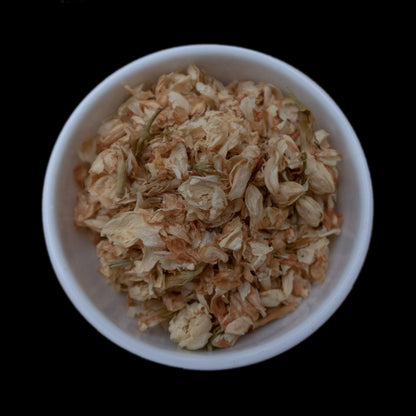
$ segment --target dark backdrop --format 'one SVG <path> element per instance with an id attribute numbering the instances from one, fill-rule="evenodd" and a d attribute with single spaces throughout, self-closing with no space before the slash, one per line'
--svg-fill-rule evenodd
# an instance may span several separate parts
<path id="1" fill-rule="evenodd" d="M 386 369 L 395 369 L 394 360 L 387 359 L 385 328 L 392 329 L 383 279 L 388 279 L 390 271 L 387 258 L 380 254 L 384 246 L 379 206 L 384 202 L 380 155 L 385 119 L 380 119 L 380 108 L 388 108 L 388 95 L 386 58 L 394 53 L 397 43 L 390 38 L 390 27 L 399 19 L 379 7 L 368 12 L 357 6 L 346 7 L 332 3 L 325 7 L 260 2 L 215 4 L 211 3 L 103 2 L 85 0 L 21 3 L 9 14 L 26 36 L 19 40 L 15 29 L 6 38 L 17 46 L 18 67 L 25 73 L 13 85 L 15 98 L 29 100 L 30 111 L 20 103 L 15 109 L 23 125 L 31 122 L 30 141 L 24 145 L 31 156 L 36 149 L 36 161 L 30 175 L 31 184 L 35 181 L 37 192 L 32 204 L 34 230 L 31 242 L 37 249 L 35 271 L 28 274 L 31 303 L 20 329 L 30 350 L 25 372 L 34 385 L 40 374 L 46 377 L 45 391 L 69 380 L 74 397 L 88 397 L 91 386 L 98 387 L 102 398 L 116 397 L 119 402 L 140 398 L 139 402 L 144 403 L 148 393 L 152 392 L 162 399 L 176 388 L 181 391 L 175 399 L 179 410 L 194 396 L 212 411 L 219 411 L 221 399 L 278 408 L 277 402 L 289 397 L 295 409 L 299 402 L 315 403 L 314 399 L 327 402 L 329 397 L 353 403 L 364 397 L 369 405 L 379 399 L 380 389 L 372 390 L 369 386 L 388 386 L 394 381 L 386 375 Z M 67 118 L 88 92 L 107 76 L 122 66 L 146 54 L 169 47 L 194 43 L 217 43 L 248 47 L 274 56 L 300 69 L 328 92 L 344 112 L 356 131 L 368 160 L 373 180 L 375 200 L 375 219 L 371 244 L 366 261 L 351 293 L 332 317 L 305 341 L 279 356 L 248 367 L 214 372 L 199 372 L 163 366 L 140 358 L 116 346 L 95 330 L 75 309 L 63 291 L 50 264 L 43 237 L 40 207 L 44 173 L 55 141 Z"/>

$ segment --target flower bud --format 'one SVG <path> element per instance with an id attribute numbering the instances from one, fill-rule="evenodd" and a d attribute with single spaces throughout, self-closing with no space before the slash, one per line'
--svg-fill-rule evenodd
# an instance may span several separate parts
<path id="1" fill-rule="evenodd" d="M 290 205 L 296 201 L 305 191 L 304 187 L 298 183 L 293 181 L 286 182 L 281 182 L 277 193 L 274 197 L 274 201 L 276 202 L 279 207 L 285 207 Z"/>
<path id="2" fill-rule="evenodd" d="M 301 196 L 296 202 L 296 209 L 299 215 L 305 222 L 313 227 L 318 227 L 323 218 L 323 209 L 317 201 L 311 197 L 306 195 Z"/>

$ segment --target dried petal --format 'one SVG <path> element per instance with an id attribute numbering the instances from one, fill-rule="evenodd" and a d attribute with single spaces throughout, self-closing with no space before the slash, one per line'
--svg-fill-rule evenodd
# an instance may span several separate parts
<path id="1" fill-rule="evenodd" d="M 297 120 L 299 109 L 298 107 L 292 98 L 288 97 L 281 99 L 281 107 L 279 110 L 279 117 L 283 120 L 288 120 L 292 122 L 294 122 Z"/>
<path id="2" fill-rule="evenodd" d="M 123 213 L 106 223 L 102 229 L 101 235 L 106 237 L 114 243 L 126 248 L 132 246 L 140 239 L 145 246 L 150 247 L 164 247 L 165 245 L 159 234 L 161 227 L 156 225 L 149 225 L 145 220 L 141 212 L 132 211 Z"/>
<path id="3" fill-rule="evenodd" d="M 226 262 L 228 261 L 228 255 L 222 250 L 218 247 L 214 245 L 210 244 L 204 246 L 200 249 L 199 254 L 201 261 L 206 262 L 204 263 L 215 264 L 219 262 L 219 261 Z"/>
<path id="4" fill-rule="evenodd" d="M 316 258 L 320 256 L 322 252 L 324 252 L 329 244 L 329 240 L 325 237 L 323 237 L 303 248 L 297 249 L 297 257 L 299 262 L 310 265 L 314 262 Z"/>
<path id="5" fill-rule="evenodd" d="M 190 206 L 203 211 L 208 211 L 207 215 L 210 222 L 219 216 L 228 204 L 226 195 L 219 183 L 218 177 L 215 174 L 203 177 L 198 176 L 193 176 L 179 186 L 178 191 Z"/>
<path id="6" fill-rule="evenodd" d="M 88 138 L 82 142 L 78 149 L 78 156 L 82 162 L 93 163 L 97 156 L 97 137 L 98 136 L 94 135 Z"/>
<path id="7" fill-rule="evenodd" d="M 145 282 L 140 282 L 132 286 L 131 286 L 128 292 L 130 298 L 135 300 L 141 302 L 148 300 L 152 298 L 156 298 L 156 296 L 152 293 L 151 293 L 149 289 L 149 285 Z"/>
<path id="8" fill-rule="evenodd" d="M 188 163 L 188 157 L 185 146 L 181 143 L 178 143 L 172 150 L 170 155 L 166 162 L 166 167 L 172 169 L 175 175 L 178 179 L 182 179 L 188 175 L 189 166 Z"/>
<path id="9" fill-rule="evenodd" d="M 287 297 L 284 292 L 280 289 L 271 289 L 259 293 L 261 302 L 263 306 L 268 307 L 273 307 L 277 306 L 287 298 Z"/>
<path id="10" fill-rule="evenodd" d="M 245 194 L 245 203 L 250 215 L 250 227 L 255 230 L 263 217 L 263 195 L 255 185 L 249 184 L 247 187 Z"/>
<path id="11" fill-rule="evenodd" d="M 275 152 L 268 160 L 265 165 L 264 172 L 264 181 L 267 188 L 269 192 L 273 195 L 277 195 L 279 188 L 279 176 L 278 178 L 279 168 L 278 164 L 279 160 L 279 153 Z"/>
<path id="12" fill-rule="evenodd" d="M 312 191 L 319 195 L 327 194 L 335 192 L 336 188 L 334 179 L 329 171 L 322 162 L 318 161 L 313 156 L 308 156 L 307 163 L 306 175 L 308 175 L 309 181 L 309 186 Z"/>
<path id="13" fill-rule="evenodd" d="M 233 321 L 228 324 L 225 329 L 225 333 L 231 334 L 234 335 L 238 335 L 240 336 L 245 334 L 253 324 L 252 320 L 247 316 L 242 316 L 237 318 Z"/>
<path id="14" fill-rule="evenodd" d="M 244 194 L 246 187 L 251 175 L 251 165 L 247 159 L 242 159 L 241 161 L 235 164 L 229 175 L 231 188 L 228 195 L 228 200 L 233 200 L 239 198 L 241 198 Z"/>
<path id="15" fill-rule="evenodd" d="M 278 192 L 274 195 L 274 199 L 279 207 L 285 207 L 290 205 L 294 203 L 305 191 L 304 187 L 300 184 L 296 182 L 291 181 L 285 182 L 280 183 Z"/>
<path id="16" fill-rule="evenodd" d="M 220 247 L 223 248 L 233 250 L 238 250 L 241 248 L 243 239 L 242 224 L 239 217 L 235 217 L 232 221 L 228 222 L 224 228 L 219 243 Z"/>
<path id="17" fill-rule="evenodd" d="M 323 219 L 323 210 L 320 204 L 313 198 L 307 195 L 303 195 L 303 196 L 299 198 L 296 202 L 296 209 L 298 213 L 303 219 L 305 222 L 313 227 L 318 227 L 320 223 Z"/>
<path id="18" fill-rule="evenodd" d="M 230 347 L 235 344 L 235 343 L 239 337 L 238 335 L 234 335 L 229 333 L 219 333 L 215 335 L 214 335 L 210 341 L 210 343 L 213 347 L 220 348 L 226 348 Z"/>

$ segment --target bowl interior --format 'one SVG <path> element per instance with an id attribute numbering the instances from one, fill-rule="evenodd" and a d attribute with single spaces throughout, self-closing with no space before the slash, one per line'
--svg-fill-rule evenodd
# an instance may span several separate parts
<path id="1" fill-rule="evenodd" d="M 239 48 L 206 45 L 200 46 L 176 48 L 151 55 L 129 64 L 106 79 L 84 99 L 71 116 L 61 132 L 51 156 L 45 180 L 43 202 L 43 216 L 46 241 L 53 266 L 64 289 L 74 304 L 93 326 L 114 342 L 126 349 L 145 358 L 169 365 L 187 368 L 213 369 L 234 367 L 253 363 L 273 356 L 295 345 L 319 327 L 337 308 L 351 288 L 364 260 L 370 236 L 372 219 L 372 192 L 366 161 L 357 138 L 342 112 L 321 88 L 303 74 L 284 63 L 268 56 Z M 77 189 L 72 176 L 73 168 L 79 163 L 76 150 L 80 142 L 96 131 L 102 119 L 112 113 L 126 97 L 122 84 L 135 85 L 143 81 L 153 82 L 163 73 L 183 69 L 190 63 L 200 66 L 224 83 L 237 79 L 247 79 L 270 82 L 285 91 L 291 91 L 314 113 L 318 126 L 330 132 L 331 144 L 343 154 L 343 160 L 339 165 L 338 209 L 344 216 L 342 235 L 332 240 L 326 283 L 320 287 L 314 287 L 308 299 L 293 313 L 241 338 L 231 349 L 191 352 L 182 350 L 169 340 L 168 333 L 157 328 L 141 334 L 137 329 L 135 320 L 127 317 L 124 296 L 114 293 L 97 271 L 98 263 L 94 246 L 85 234 L 74 229 L 73 216 Z"/>

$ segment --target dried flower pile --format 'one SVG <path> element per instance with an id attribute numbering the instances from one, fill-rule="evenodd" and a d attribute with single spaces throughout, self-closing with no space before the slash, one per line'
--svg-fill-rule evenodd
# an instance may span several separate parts
<path id="1" fill-rule="evenodd" d="M 307 298 L 312 284 L 322 284 L 325 279 L 331 235 L 340 234 L 342 217 L 334 210 L 338 172 L 336 166 L 342 156 L 329 145 L 327 131 L 314 129 L 313 114 L 294 97 L 286 96 L 272 84 L 236 81 L 226 86 L 196 66 L 190 65 L 186 71 L 162 75 L 154 86 L 147 88 L 142 84 L 133 88 L 126 86 L 129 96 L 114 115 L 102 123 L 97 133 L 83 142 L 78 153 L 83 163 L 74 169 L 75 179 L 80 186 L 75 213 L 75 225 L 92 230 L 102 273 L 115 290 L 127 293 L 128 315 L 136 317 L 140 332 L 159 324 L 169 330 L 171 340 L 188 349 L 231 347 L 239 337 L 294 310 L 303 298 Z"/>

